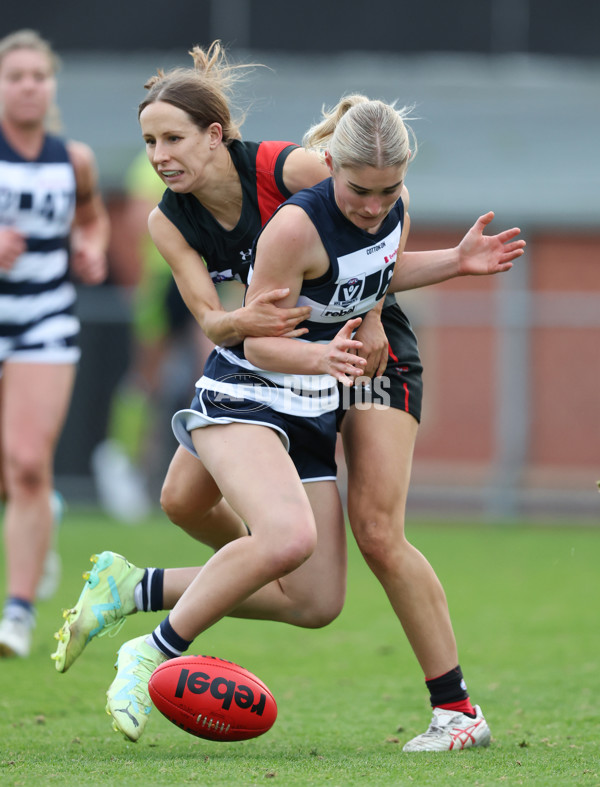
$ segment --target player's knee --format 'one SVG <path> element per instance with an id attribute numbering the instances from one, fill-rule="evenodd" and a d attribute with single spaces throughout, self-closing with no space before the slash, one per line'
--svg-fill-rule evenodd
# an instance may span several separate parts
<path id="1" fill-rule="evenodd" d="M 48 468 L 43 460 L 37 452 L 20 451 L 10 454 L 5 460 L 5 471 L 7 486 L 11 488 L 7 489 L 8 494 L 17 494 L 22 491 L 28 493 L 34 492 L 49 482 L 50 473 Z"/>
<path id="2" fill-rule="evenodd" d="M 316 546 L 316 530 L 312 524 L 307 522 L 303 525 L 297 524 L 288 531 L 283 533 L 281 539 L 271 541 L 268 558 L 273 568 L 276 577 L 283 577 L 300 567 L 312 554 Z"/>
<path id="3" fill-rule="evenodd" d="M 403 533 L 399 531 L 391 517 L 384 513 L 371 513 L 363 516 L 356 517 L 353 522 L 351 518 L 352 529 L 358 546 L 365 559 L 371 564 L 385 565 L 397 551 L 403 539 Z"/>
<path id="4" fill-rule="evenodd" d="M 297 541 L 295 541 L 274 553 L 270 560 L 273 571 L 274 578 L 280 578 L 286 576 L 294 571 L 302 565 L 309 558 L 313 551 L 309 546 Z"/>
<path id="5" fill-rule="evenodd" d="M 304 627 L 314 629 L 322 628 L 333 622 L 340 614 L 343 608 L 345 599 L 345 588 L 339 588 L 325 596 L 321 594 L 313 600 L 313 603 L 307 604 L 304 613 Z"/>
<path id="6" fill-rule="evenodd" d="M 176 498 L 175 498 L 170 494 L 170 490 L 166 490 L 164 486 L 162 487 L 160 498 L 160 505 L 164 513 L 173 524 L 179 525 L 182 520 L 181 513 L 181 509 Z"/>
<path id="7" fill-rule="evenodd" d="M 162 509 L 171 522 L 177 525 L 182 526 L 186 523 L 192 514 L 188 500 L 182 495 L 178 485 L 174 483 L 167 477 L 162 487 L 160 497 L 160 504 Z"/>

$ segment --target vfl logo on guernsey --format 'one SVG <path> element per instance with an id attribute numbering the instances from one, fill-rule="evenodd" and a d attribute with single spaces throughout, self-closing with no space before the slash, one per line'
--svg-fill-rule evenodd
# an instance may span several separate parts
<path id="1" fill-rule="evenodd" d="M 357 301 L 361 298 L 365 283 L 365 274 L 348 279 L 339 283 L 335 294 L 332 300 L 332 305 L 346 307 Z"/>
<path id="2" fill-rule="evenodd" d="M 323 312 L 323 316 L 330 317 L 342 317 L 353 313 L 362 296 L 365 285 L 365 273 L 340 282 L 339 282 L 336 290 L 328 308 Z"/>

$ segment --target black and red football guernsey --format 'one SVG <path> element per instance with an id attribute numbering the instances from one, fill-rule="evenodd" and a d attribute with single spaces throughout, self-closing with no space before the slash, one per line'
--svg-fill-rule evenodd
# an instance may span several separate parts
<path id="1" fill-rule="evenodd" d="M 179 194 L 167 188 L 158 207 L 182 234 L 188 244 L 204 258 L 214 284 L 235 279 L 246 283 L 251 261 L 252 245 L 261 228 L 281 203 L 291 196 L 283 181 L 283 168 L 287 155 L 299 145 L 281 141 L 264 141 L 259 143 L 234 140 L 229 144 L 228 149 L 241 181 L 243 197 L 241 216 L 235 228 L 228 232 L 192 194 Z"/>

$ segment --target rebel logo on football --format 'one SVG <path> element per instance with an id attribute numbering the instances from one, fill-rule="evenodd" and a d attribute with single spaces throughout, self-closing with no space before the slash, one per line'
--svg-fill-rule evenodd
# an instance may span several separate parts
<path id="1" fill-rule="evenodd" d="M 266 695 L 260 691 L 258 699 L 250 687 L 221 676 L 213 677 L 204 672 L 192 672 L 188 669 L 181 668 L 174 694 L 176 698 L 182 699 L 186 691 L 199 696 L 208 692 L 215 699 L 221 702 L 222 710 L 229 710 L 233 701 L 240 709 L 262 716 L 266 705 Z"/>

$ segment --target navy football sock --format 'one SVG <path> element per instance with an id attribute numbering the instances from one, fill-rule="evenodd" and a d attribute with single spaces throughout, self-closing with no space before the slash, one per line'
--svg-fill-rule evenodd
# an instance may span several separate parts
<path id="1" fill-rule="evenodd" d="M 137 609 L 141 611 L 159 611 L 164 609 L 163 597 L 164 579 L 164 569 L 156 568 L 146 568 L 143 577 L 134 590 L 134 598 Z"/>
<path id="2" fill-rule="evenodd" d="M 34 625 L 35 619 L 35 610 L 32 603 L 22 598 L 13 596 L 6 599 L 3 614 L 7 619 L 25 621 Z"/>
<path id="3" fill-rule="evenodd" d="M 154 646 L 169 658 L 174 658 L 182 655 L 182 653 L 188 649 L 191 644 L 192 640 L 188 641 L 179 636 L 170 624 L 168 615 L 157 627 L 151 635 L 154 643 Z"/>

